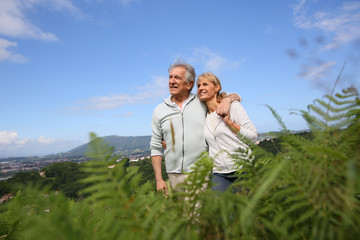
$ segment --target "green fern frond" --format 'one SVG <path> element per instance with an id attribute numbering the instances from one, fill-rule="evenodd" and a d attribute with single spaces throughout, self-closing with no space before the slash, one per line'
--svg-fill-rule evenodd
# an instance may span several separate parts
<path id="1" fill-rule="evenodd" d="M 332 98 L 331 97 L 330 102 L 337 104 L 335 105 L 338 106 L 347 105 L 341 108 L 339 107 L 333 107 L 329 104 L 322 100 L 318 99 L 317 99 L 313 102 L 320 104 L 320 105 L 328 110 L 329 110 L 329 112 L 335 113 L 344 112 L 349 110 L 353 108 L 354 106 L 354 101 L 338 101 L 334 98 Z"/>
<path id="2" fill-rule="evenodd" d="M 313 102 L 315 103 L 308 106 L 309 113 L 304 111 L 300 111 L 300 112 L 309 125 L 310 129 L 325 129 L 329 127 L 333 129 L 337 129 L 345 127 L 351 124 L 351 119 L 348 119 L 349 113 L 357 113 L 357 109 L 359 109 L 358 97 L 359 97 L 358 93 L 355 89 L 350 87 L 342 92 L 345 94 L 336 94 L 335 97 L 328 95 L 325 97 L 329 100 L 329 104 L 323 101 L 318 99 Z M 312 111 L 318 115 L 317 118 L 309 112 Z M 314 104 L 320 104 L 318 106 Z M 344 105 L 346 107 L 340 107 Z"/>
<path id="3" fill-rule="evenodd" d="M 325 98 L 330 102 L 334 103 L 335 105 L 340 106 L 348 104 L 350 104 L 354 101 L 351 100 L 347 101 L 342 99 L 348 98 L 348 96 L 345 96 L 347 97 L 337 94 L 336 94 L 334 98 L 334 96 L 326 95 L 323 97 Z M 339 100 L 336 98 L 340 98 Z M 318 100 L 314 100 L 314 102 L 316 101 Z"/>
<path id="4" fill-rule="evenodd" d="M 283 131 L 287 132 L 288 130 L 285 124 L 282 120 L 280 115 L 270 106 L 266 104 L 264 104 L 272 113 L 275 118 L 278 122 L 281 127 L 282 131 Z"/>
<path id="5" fill-rule="evenodd" d="M 325 122 L 321 119 L 315 116 L 311 115 L 308 111 L 302 110 L 292 109 L 292 112 L 289 114 L 300 115 L 305 120 L 310 130 L 317 130 L 326 128 L 326 122 Z"/>
<path id="6" fill-rule="evenodd" d="M 339 93 L 338 92 L 335 96 L 339 98 L 344 99 L 354 97 L 359 97 L 359 94 L 356 88 L 352 86 L 346 89 L 343 89 L 342 92 L 343 94 Z"/>

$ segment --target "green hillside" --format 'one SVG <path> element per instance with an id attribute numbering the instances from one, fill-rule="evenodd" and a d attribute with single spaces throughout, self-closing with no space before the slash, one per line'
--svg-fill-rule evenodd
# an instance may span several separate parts
<path id="1" fill-rule="evenodd" d="M 103 140 L 111 146 L 114 146 L 114 153 L 117 154 L 123 155 L 124 154 L 131 154 L 143 152 L 148 152 L 150 151 L 150 147 L 149 147 L 151 136 L 120 136 L 113 135 L 109 136 L 101 137 Z M 89 143 L 87 143 L 73 149 L 66 153 L 68 155 L 81 156 L 85 155 L 85 154 L 88 149 Z"/>

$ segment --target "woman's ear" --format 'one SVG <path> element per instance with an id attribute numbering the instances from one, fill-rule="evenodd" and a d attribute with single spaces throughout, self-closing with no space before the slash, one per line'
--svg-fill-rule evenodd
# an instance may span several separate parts
<path id="1" fill-rule="evenodd" d="M 217 85 L 215 87 L 215 92 L 218 93 L 219 93 L 220 89 L 220 87 L 221 86 Z"/>

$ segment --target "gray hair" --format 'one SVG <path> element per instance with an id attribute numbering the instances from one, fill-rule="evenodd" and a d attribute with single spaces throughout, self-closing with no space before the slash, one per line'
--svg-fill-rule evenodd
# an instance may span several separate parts
<path id="1" fill-rule="evenodd" d="M 181 60 L 176 60 L 175 63 L 171 64 L 169 68 L 168 69 L 168 73 L 170 73 L 171 72 L 173 68 L 178 67 L 184 67 L 186 70 L 185 79 L 186 77 L 186 82 L 192 82 L 194 83 L 193 86 L 195 85 L 195 79 L 196 77 L 195 68 L 191 65 Z M 190 91 L 190 93 L 192 89 L 191 87 Z"/>

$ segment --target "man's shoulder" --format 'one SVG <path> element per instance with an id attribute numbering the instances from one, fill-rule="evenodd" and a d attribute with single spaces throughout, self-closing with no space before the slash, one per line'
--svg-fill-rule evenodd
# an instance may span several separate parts
<path id="1" fill-rule="evenodd" d="M 230 113 L 240 112 L 245 111 L 242 105 L 239 101 L 235 101 L 231 103 L 230 106 Z"/>
<path id="2" fill-rule="evenodd" d="M 163 112 L 164 112 L 165 108 L 167 108 L 166 104 L 163 102 L 159 104 L 154 108 L 153 113 L 156 114 Z"/>
<path id="3" fill-rule="evenodd" d="M 238 108 L 242 106 L 242 104 L 238 101 L 233 101 L 232 103 L 231 101 L 230 108 Z"/>
<path id="4" fill-rule="evenodd" d="M 173 107 L 171 106 L 171 102 L 168 97 L 167 99 L 164 99 L 164 101 L 160 103 L 155 107 L 153 112 L 154 114 L 158 114 L 163 115 L 161 114 L 166 114 L 170 111 L 173 111 Z"/>
<path id="5" fill-rule="evenodd" d="M 202 107 L 203 108 L 207 109 L 206 104 L 202 101 L 200 100 L 197 94 L 192 94 L 190 95 L 192 98 L 192 104 L 196 104 Z"/>
<path id="6" fill-rule="evenodd" d="M 169 97 L 165 99 L 154 108 L 155 109 L 163 107 L 167 105 L 167 104 L 165 103 L 169 101 L 170 97 Z"/>
<path id="7" fill-rule="evenodd" d="M 157 109 L 163 107 L 165 105 L 166 105 L 164 101 L 160 103 L 153 109 Z"/>

